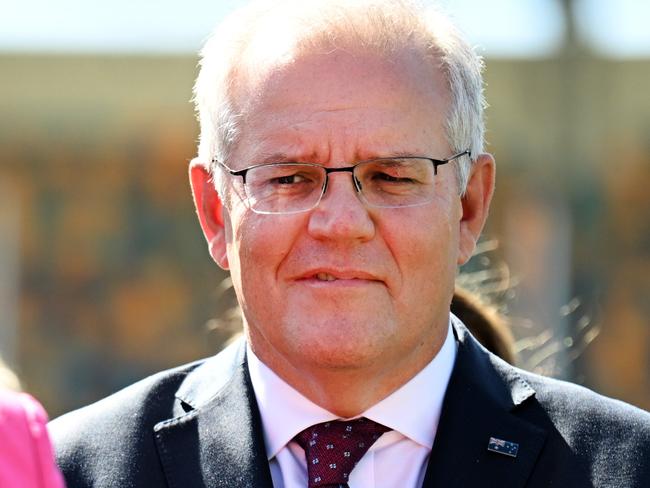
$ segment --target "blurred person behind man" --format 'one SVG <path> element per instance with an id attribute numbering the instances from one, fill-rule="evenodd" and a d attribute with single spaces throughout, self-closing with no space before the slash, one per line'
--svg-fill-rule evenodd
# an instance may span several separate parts
<path id="1" fill-rule="evenodd" d="M 450 306 L 450 311 L 462 321 L 474 338 L 478 340 L 480 344 L 494 354 L 510 364 L 516 365 L 518 360 L 517 354 L 515 350 L 515 340 L 506 317 L 500 313 L 496 306 L 483 297 L 479 291 L 472 291 L 456 285 Z"/>
<path id="2" fill-rule="evenodd" d="M 30 395 L 17 391 L 20 386 L 17 376 L 0 360 L 0 488 L 63 488 L 63 478 L 55 465 L 51 446 L 46 426 L 47 416 L 41 405 Z"/>
<path id="3" fill-rule="evenodd" d="M 243 317 L 245 337 L 212 358 L 152 376 L 97 403 L 51 422 L 58 460 L 70 487 L 339 487 L 499 486 L 650 487 L 650 414 L 574 385 L 518 370 L 482 348 L 450 310 L 457 267 L 469 260 L 486 219 L 494 186 L 495 160 L 483 150 L 482 61 L 447 19 L 435 11 L 426 12 L 407 0 L 279 0 L 255 3 L 233 14 L 205 45 L 194 93 L 202 127 L 198 156 L 190 165 L 190 179 L 198 216 L 213 260 L 230 273 Z"/>

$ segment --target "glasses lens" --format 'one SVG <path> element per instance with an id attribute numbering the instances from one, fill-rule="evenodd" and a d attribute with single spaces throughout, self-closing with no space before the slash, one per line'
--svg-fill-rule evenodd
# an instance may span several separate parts
<path id="1" fill-rule="evenodd" d="M 430 160 L 422 158 L 391 158 L 370 161 L 358 164 L 355 168 L 354 173 L 361 185 L 361 193 L 369 205 L 380 207 L 397 207 L 414 206 L 426 203 L 432 200 L 434 195 L 434 167 Z"/>
<path id="2" fill-rule="evenodd" d="M 250 169 L 247 174 L 245 187 L 250 208 L 259 213 L 291 213 L 304 211 L 312 208 L 319 202 L 325 178 L 325 173 L 324 169 L 315 165 L 288 163 L 279 163 L 259 166 Z"/>

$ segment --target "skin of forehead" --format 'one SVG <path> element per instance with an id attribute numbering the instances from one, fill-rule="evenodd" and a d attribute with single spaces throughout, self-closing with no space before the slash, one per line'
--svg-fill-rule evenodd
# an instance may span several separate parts
<path id="1" fill-rule="evenodd" d="M 241 117 L 240 121 L 241 133 L 239 139 L 246 133 L 247 127 L 252 125 L 254 121 L 273 116 L 273 107 L 265 103 L 265 95 L 277 88 L 285 75 L 290 75 L 292 69 L 300 69 L 301 65 L 312 62 L 320 57 L 352 56 L 360 61 L 369 60 L 381 70 L 381 83 L 390 83 L 397 90 L 409 89 L 414 100 L 436 100 L 432 105 L 432 111 L 442 108 L 446 112 L 451 101 L 445 75 L 439 68 L 439 63 L 435 63 L 431 54 L 425 52 L 417 46 L 411 46 L 394 52 L 384 53 L 378 52 L 374 49 L 335 50 L 314 49 L 279 53 L 274 59 L 267 59 L 251 69 L 250 60 L 246 61 L 247 68 L 240 72 L 235 92 L 236 105 L 240 107 Z M 312 91 L 308 85 L 305 89 L 291 94 L 295 100 L 298 96 L 305 105 L 310 104 L 317 110 L 336 112 L 340 107 L 330 105 L 318 106 L 319 94 Z M 411 75 L 424 72 L 424 76 L 431 78 L 431 83 L 419 83 L 417 79 L 395 76 L 394 70 L 381 69 L 381 65 L 403 65 Z M 247 160 L 249 150 L 243 147 L 239 156 Z M 371 157 L 388 156 L 393 154 L 378 154 Z M 438 154 L 437 158 L 445 158 L 448 154 Z M 359 155 L 358 159 L 368 159 L 368 156 Z M 236 143 L 233 153 L 238 152 Z M 432 113 L 432 123 L 436 119 Z M 393 155 L 406 155 L 405 152 Z M 355 90 L 351 85 L 348 90 Z M 273 155 L 265 154 L 262 158 Z"/>

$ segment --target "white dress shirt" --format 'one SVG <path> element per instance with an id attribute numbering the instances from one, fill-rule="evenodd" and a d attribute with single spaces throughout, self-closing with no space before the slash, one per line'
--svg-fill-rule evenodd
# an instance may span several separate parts
<path id="1" fill-rule="evenodd" d="M 450 322 L 446 339 L 437 355 L 416 376 L 390 395 L 364 412 L 360 415 L 393 429 L 384 434 L 375 442 L 349 475 L 349 488 L 414 488 L 422 486 L 429 456 L 438 426 L 443 400 L 456 357 L 456 344 Z M 306 458 L 303 450 L 293 439 L 299 432 L 312 425 L 340 418 L 312 402 L 279 377 L 255 356 L 248 346 L 248 366 L 263 424 L 266 451 L 275 488 L 304 488 L 308 486 Z"/>

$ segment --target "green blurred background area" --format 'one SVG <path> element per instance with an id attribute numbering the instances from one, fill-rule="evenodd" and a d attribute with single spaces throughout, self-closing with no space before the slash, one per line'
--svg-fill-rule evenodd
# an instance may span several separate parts
<path id="1" fill-rule="evenodd" d="M 224 291 L 225 274 L 211 261 L 194 213 L 187 177 L 188 161 L 195 155 L 198 127 L 189 101 L 198 58 L 195 53 L 211 27 L 237 1 L 209 7 L 196 0 L 196 10 L 181 16 L 165 1 L 139 13 L 119 6 L 93 32 L 130 19 L 126 35 L 80 38 L 72 30 L 63 38 L 28 35 L 0 39 L 0 355 L 19 373 L 25 388 L 39 398 L 53 416 L 97 399 L 155 371 L 215 353 L 231 333 L 217 321 L 235 303 L 232 294 Z M 643 37 L 627 51 L 617 49 L 629 41 L 597 38 L 576 19 L 592 14 L 599 29 L 630 31 L 628 21 L 592 13 L 600 5 L 648 12 L 644 2 L 564 1 L 480 2 L 448 0 L 444 5 L 457 17 L 471 40 L 485 45 L 488 143 L 498 163 L 497 193 L 481 252 L 466 268 L 509 313 L 524 366 L 577 382 L 650 409 L 650 43 Z M 188 38 L 164 25 L 157 31 L 137 30 L 136 20 L 160 25 L 167 14 L 170 26 L 186 26 Z M 537 30 L 556 33 L 550 40 L 530 44 L 516 33 Z M 519 19 L 521 4 L 537 10 Z M 501 30 L 500 42 L 490 36 Z M 61 24 L 55 33 L 67 32 Z"/>

